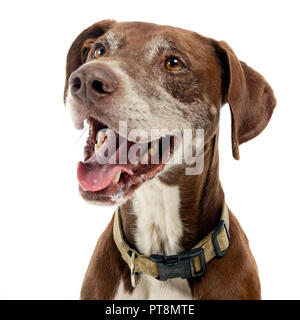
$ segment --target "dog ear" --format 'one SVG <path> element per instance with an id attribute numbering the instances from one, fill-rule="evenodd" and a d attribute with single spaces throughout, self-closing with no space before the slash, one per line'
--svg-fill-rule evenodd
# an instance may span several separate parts
<path id="1" fill-rule="evenodd" d="M 66 102 L 66 97 L 68 86 L 68 80 L 72 72 L 81 66 L 86 60 L 89 51 L 92 45 L 96 39 L 108 31 L 116 21 L 112 20 L 103 20 L 92 25 L 80 33 L 74 41 L 71 46 L 68 52 L 66 62 L 66 75 L 64 93 L 64 102 Z"/>
<path id="2" fill-rule="evenodd" d="M 267 125 L 270 119 L 276 104 L 276 100 L 271 87 L 261 75 L 243 62 L 239 61 L 230 46 L 226 42 L 222 41 L 217 44 L 216 50 L 220 59 L 223 70 L 223 104 L 228 102 L 231 111 L 232 125 L 232 152 L 235 159 L 239 160 L 239 145 L 252 139 L 258 135 Z"/>

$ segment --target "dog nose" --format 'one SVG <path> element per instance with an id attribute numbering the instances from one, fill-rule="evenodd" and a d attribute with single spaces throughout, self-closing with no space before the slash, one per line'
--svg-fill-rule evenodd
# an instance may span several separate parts
<path id="1" fill-rule="evenodd" d="M 110 71 L 103 67 L 97 66 L 85 66 L 76 71 L 71 75 L 70 79 L 71 93 L 79 98 L 84 101 L 88 101 L 86 100 L 89 99 L 93 101 L 111 94 L 118 88 L 118 83 L 114 75 Z"/>

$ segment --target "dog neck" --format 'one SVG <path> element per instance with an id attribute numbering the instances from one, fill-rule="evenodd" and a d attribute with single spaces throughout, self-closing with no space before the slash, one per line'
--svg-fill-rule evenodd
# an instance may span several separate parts
<path id="1" fill-rule="evenodd" d="M 200 175 L 185 175 L 183 168 L 172 169 L 161 176 L 149 181 L 136 190 L 133 198 L 120 207 L 120 211 L 124 235 L 129 244 L 143 254 L 149 255 L 154 253 L 167 255 L 176 254 L 181 251 L 190 249 L 216 227 L 220 216 L 224 199 L 224 194 L 219 179 L 218 138 L 218 133 L 205 145 L 204 154 L 204 169 Z"/>

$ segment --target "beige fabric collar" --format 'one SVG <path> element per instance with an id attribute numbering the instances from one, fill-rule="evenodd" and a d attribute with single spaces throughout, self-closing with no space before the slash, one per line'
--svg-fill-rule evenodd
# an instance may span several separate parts
<path id="1" fill-rule="evenodd" d="M 171 256 L 152 255 L 150 256 L 141 254 L 134 249 L 130 247 L 124 239 L 119 211 L 119 209 L 116 210 L 114 216 L 113 237 L 120 254 L 131 270 L 131 281 L 134 288 L 135 286 L 135 277 L 136 273 L 143 273 L 151 276 L 159 280 L 166 280 L 169 278 L 173 278 L 180 277 L 185 279 L 188 278 L 202 275 L 206 269 L 206 264 L 215 257 L 222 257 L 226 252 L 230 245 L 229 226 L 229 215 L 227 206 L 224 200 L 221 217 L 218 226 L 209 234 L 197 244 L 189 251 L 185 251 L 177 255 Z"/>

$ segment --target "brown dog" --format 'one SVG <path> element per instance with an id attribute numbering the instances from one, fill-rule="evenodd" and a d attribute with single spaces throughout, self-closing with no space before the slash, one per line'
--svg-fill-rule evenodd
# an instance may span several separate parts
<path id="1" fill-rule="evenodd" d="M 225 103 L 229 103 L 232 116 L 232 147 L 234 159 L 239 159 L 239 145 L 257 136 L 267 126 L 276 103 L 272 89 L 262 76 L 238 59 L 227 43 L 203 37 L 194 32 L 171 27 L 139 22 L 122 23 L 106 20 L 95 24 L 82 32 L 71 45 L 67 58 L 65 94 L 65 103 L 70 107 L 75 126 L 80 129 L 86 119 L 91 130 L 85 150 L 85 161 L 79 164 L 78 173 L 81 194 L 86 200 L 119 205 L 119 219 L 117 213 L 98 241 L 85 277 L 81 293 L 81 299 L 261 299 L 260 284 L 256 264 L 248 245 L 248 240 L 233 214 L 229 211 L 229 221 L 218 226 L 227 208 L 224 202 L 224 194 L 219 180 L 218 129 L 220 110 Z M 152 135 L 151 129 L 167 130 L 168 134 L 175 129 L 181 132 L 187 128 L 194 131 L 199 128 L 204 129 L 204 165 L 200 174 L 187 175 L 185 170 L 192 164 L 163 164 L 161 160 L 164 154 L 161 149 L 162 134 Z M 105 142 L 110 133 L 115 133 L 125 141 L 126 146 L 132 146 L 130 135 L 122 134 L 118 126 L 119 121 L 126 121 L 128 131 L 137 130 L 140 145 L 148 145 L 150 140 L 158 143 L 159 162 L 155 164 L 137 162 L 133 164 L 100 164 L 97 151 Z M 230 246 L 218 233 L 222 227 L 222 235 L 228 226 L 230 235 Z M 177 151 L 171 138 L 168 159 L 173 157 Z M 121 158 L 121 142 L 117 147 L 117 154 Z M 198 242 L 208 236 L 208 243 Z M 196 259 L 201 266 L 196 271 Z M 102 130 L 106 130 L 106 134 L 98 134 Z M 116 224 L 119 220 L 120 229 Z"/>

